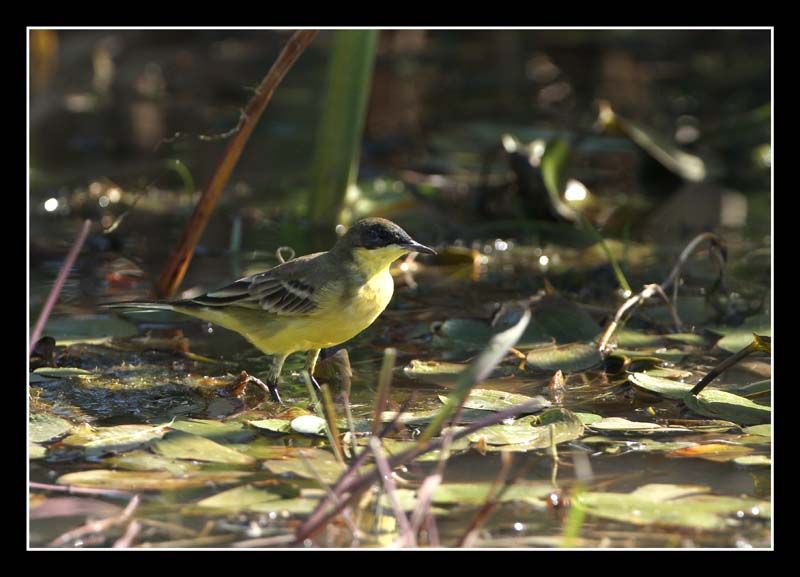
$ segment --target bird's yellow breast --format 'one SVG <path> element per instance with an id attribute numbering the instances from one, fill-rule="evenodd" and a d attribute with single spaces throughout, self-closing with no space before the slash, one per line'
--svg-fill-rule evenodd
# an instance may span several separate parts
<path id="1" fill-rule="evenodd" d="M 309 315 L 274 318 L 261 327 L 248 326 L 248 330 L 237 330 L 262 351 L 272 354 L 289 354 L 293 352 L 332 347 L 351 339 L 371 325 L 389 304 L 393 294 L 394 282 L 390 272 L 390 265 L 404 251 L 389 247 L 385 249 L 367 250 L 355 249 L 354 254 L 353 269 L 348 271 L 343 270 L 341 278 L 330 283 L 317 294 L 317 307 Z"/>

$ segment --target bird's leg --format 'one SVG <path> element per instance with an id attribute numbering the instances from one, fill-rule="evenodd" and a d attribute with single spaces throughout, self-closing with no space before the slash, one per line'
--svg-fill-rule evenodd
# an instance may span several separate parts
<path id="1" fill-rule="evenodd" d="M 305 369 L 308 372 L 311 382 L 320 398 L 322 393 L 320 385 L 314 376 L 314 370 L 320 354 L 320 349 L 313 349 L 308 351 L 306 360 Z"/>
<path id="2" fill-rule="evenodd" d="M 282 370 L 283 365 L 286 359 L 287 355 L 275 356 L 273 364 L 267 375 L 266 389 L 273 401 L 283 405 L 283 403 L 278 392 L 278 379 Z M 263 383 L 261 383 L 262 388 L 264 388 Z"/>

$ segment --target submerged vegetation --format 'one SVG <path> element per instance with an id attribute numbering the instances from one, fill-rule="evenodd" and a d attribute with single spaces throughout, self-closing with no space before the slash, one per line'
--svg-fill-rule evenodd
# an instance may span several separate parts
<path id="1" fill-rule="evenodd" d="M 771 546 L 771 286 L 769 116 L 769 40 L 741 33 L 768 59 L 739 72 L 724 70 L 731 48 L 661 55 L 683 72 L 665 84 L 663 109 L 683 111 L 674 138 L 651 125 L 660 104 L 644 98 L 644 64 L 623 50 L 650 41 L 634 34 L 540 31 L 534 50 L 526 33 L 340 31 L 309 34 L 263 116 L 270 129 L 254 130 L 239 167 L 229 164 L 216 211 L 202 215 L 209 231 L 180 234 L 199 198 L 193 189 L 208 141 L 160 132 L 146 156 L 180 157 L 158 184 L 117 184 L 141 166 L 109 166 L 105 177 L 81 175 L 74 189 L 52 187 L 66 178 L 44 151 L 32 113 L 31 334 L 28 447 L 30 463 L 30 546 L 39 547 L 765 547 Z M 281 381 L 282 406 L 245 387 L 242 373 L 263 374 L 270 362 L 236 334 L 168 312 L 111 314 L 97 305 L 107 300 L 134 300 L 171 286 L 191 295 L 326 246 L 334 223 L 367 215 L 390 217 L 439 254 L 407 256 L 392 267 L 396 288 L 392 304 L 371 327 L 346 344 L 323 352 L 314 375 L 323 388 L 317 396 L 297 354 L 288 360 Z M 436 85 L 425 69 L 445 70 L 455 47 L 472 55 L 460 64 L 474 67 L 488 45 L 521 77 L 502 78 L 496 95 L 475 81 L 462 87 L 464 71 Z M 567 41 L 605 49 L 601 69 L 641 95 L 631 96 L 605 77 L 591 104 L 565 62 Z M 129 38 L 122 33 L 94 40 L 92 87 L 99 116 L 113 98 L 102 76 Z M 33 108 L 56 77 L 46 71 L 47 42 L 79 40 L 66 31 L 36 31 Z M 431 122 L 415 104 L 414 79 L 443 91 L 449 83 L 465 90 L 463 101 L 430 106 Z M 220 65 L 244 61 L 268 30 L 241 36 L 232 33 L 215 48 Z M 156 104 L 182 75 L 145 66 L 135 86 Z M 741 80 L 738 106 L 712 116 L 706 103 Z M 543 120 L 529 126 L 530 111 L 510 91 L 535 93 Z M 316 139 L 307 152 L 308 179 L 290 150 L 303 138 Z M 193 258 L 191 265 L 167 266 L 176 246 Z M 298 36 L 276 35 L 274 57 Z M 306 123 L 315 90 L 323 109 Z M 195 70 L 191 55 L 182 55 L 177 70 Z M 496 117 L 488 123 L 481 101 L 492 101 Z M 247 164 L 251 148 L 269 160 Z M 706 31 L 721 46 L 728 31 Z M 704 89 L 680 93 L 691 79 Z M 357 147 L 363 119 L 367 144 Z M 92 222 L 76 233 L 77 216 Z"/>

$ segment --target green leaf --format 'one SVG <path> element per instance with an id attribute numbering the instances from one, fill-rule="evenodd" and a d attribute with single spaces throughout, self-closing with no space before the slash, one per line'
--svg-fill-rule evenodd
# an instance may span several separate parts
<path id="1" fill-rule="evenodd" d="M 118 453 L 134 449 L 155 439 L 161 438 L 168 430 L 170 424 L 162 424 L 154 426 L 148 425 L 119 425 L 111 427 L 100 427 L 96 428 L 84 424 L 72 430 L 71 434 L 61 442 L 66 445 L 84 448 L 87 455 L 96 456 L 112 452 Z"/>
<path id="2" fill-rule="evenodd" d="M 535 400 L 539 402 L 539 410 L 551 406 L 551 402 L 541 396 L 533 397 L 510 392 L 486 389 L 474 389 L 470 393 L 463 406 L 468 409 L 472 409 L 488 411 L 501 411 L 511 407 Z M 437 396 L 443 403 L 447 402 L 447 397 L 442 395 Z"/>
<path id="3" fill-rule="evenodd" d="M 698 396 L 688 395 L 683 399 L 688 408 L 697 413 L 708 417 L 729 420 L 739 424 L 750 425 L 769 423 L 771 419 L 771 408 L 766 406 L 757 404 L 746 398 L 728 392 L 712 389 L 703 389 Z"/>
<path id="4" fill-rule="evenodd" d="M 493 329 L 485 322 L 473 319 L 448 319 L 441 323 L 433 323 L 433 346 L 439 348 L 473 351 L 482 349 L 488 344 L 494 333 Z"/>
<path id="5" fill-rule="evenodd" d="M 600 335 L 602 329 L 585 310 L 566 298 L 556 295 L 545 295 L 534 307 L 531 325 L 543 333 L 555 339 L 557 344 L 565 344 L 591 340 Z"/>
<path id="6" fill-rule="evenodd" d="M 771 407 L 757 404 L 744 397 L 716 389 L 705 389 L 696 396 L 690 394 L 693 385 L 671 381 L 667 379 L 654 377 L 641 373 L 634 373 L 629 376 L 629 380 L 638 387 L 671 399 L 683 401 L 689 409 L 701 415 L 716 419 L 720 419 L 733 422 L 742 425 L 751 425 L 767 423 L 771 420 Z"/>
<path id="7" fill-rule="evenodd" d="M 738 512 L 745 512 L 745 517 L 766 518 L 771 517 L 771 506 L 769 502 L 754 499 L 709 495 L 709 487 L 685 485 L 667 485 L 655 484 L 643 486 L 631 493 L 616 493 L 590 492 L 582 493 L 573 499 L 573 505 L 583 509 L 590 514 L 599 517 L 641 526 L 652 525 L 678 526 L 700 529 L 719 530 L 726 529 L 739 521 Z"/>
<path id="8" fill-rule="evenodd" d="M 30 414 L 29 425 L 29 441 L 37 443 L 44 443 L 56 438 L 72 429 L 72 424 L 67 420 L 45 413 Z"/>
<path id="9" fill-rule="evenodd" d="M 117 469 L 137 471 L 167 471 L 177 476 L 185 474 L 192 471 L 196 471 L 200 470 L 200 466 L 194 463 L 172 459 L 143 450 L 135 450 L 111 457 L 102 460 L 105 464 Z"/>
<path id="10" fill-rule="evenodd" d="M 236 450 L 222 445 L 204 437 L 181 432 L 173 432 L 158 440 L 152 442 L 151 447 L 155 452 L 166 457 L 181 459 L 237 465 L 251 465 L 256 463 L 255 459 Z"/>
<path id="11" fill-rule="evenodd" d="M 344 466 L 336 460 L 331 453 L 318 449 L 304 449 L 297 452 L 297 457 L 284 460 L 269 460 L 264 462 L 263 466 L 274 474 L 281 475 L 289 474 L 305 478 L 316 479 L 318 475 L 325 484 L 334 484 L 345 470 Z"/>
<path id="12" fill-rule="evenodd" d="M 227 513 L 234 513 L 242 511 L 248 511 L 252 506 L 274 501 L 281 501 L 281 496 L 271 492 L 256 488 L 250 485 L 244 485 L 239 487 L 233 488 L 204 499 L 196 503 L 197 507 L 209 509 L 222 510 Z"/>
<path id="13" fill-rule="evenodd" d="M 771 458 L 765 455 L 746 455 L 748 456 L 737 457 L 733 461 L 737 466 L 749 468 L 750 467 L 771 467 Z"/>
<path id="14" fill-rule="evenodd" d="M 575 222 L 578 218 L 576 212 L 572 207 L 563 202 L 562 197 L 567 183 L 566 170 L 570 154 L 570 147 L 566 141 L 559 139 L 555 139 L 548 142 L 540 163 L 543 180 L 553 209 L 563 218 Z"/>
<path id="15" fill-rule="evenodd" d="M 579 438 L 583 433 L 584 427 L 582 422 L 572 413 L 564 409 L 555 409 L 544 413 L 541 417 L 529 416 L 516 420 L 511 424 L 503 424 L 486 427 L 468 436 L 471 443 L 484 443 L 488 445 L 515 445 L 514 450 L 530 450 L 550 447 L 551 445 L 570 441 Z M 544 420 L 545 424 L 539 425 Z"/>
<path id="16" fill-rule="evenodd" d="M 730 353 L 735 353 L 748 346 L 753 342 L 753 335 L 756 334 L 771 337 L 771 319 L 769 315 L 758 315 L 748 319 L 738 327 L 712 327 L 708 330 L 724 336 L 716 344 L 716 346 Z"/>
<path id="17" fill-rule="evenodd" d="M 96 469 L 66 474 L 58 478 L 57 483 L 64 485 L 135 491 L 164 491 L 208 486 L 211 483 L 218 485 L 234 483 L 252 474 L 247 472 L 237 471 L 204 471 L 194 472 L 176 478 L 170 472 L 160 471 L 121 471 L 102 469 Z"/>
<path id="18" fill-rule="evenodd" d="M 631 421 L 627 419 L 616 417 L 610 417 L 591 423 L 588 427 L 593 430 L 608 434 L 613 433 L 663 434 L 690 433 L 689 429 L 682 427 L 667 427 L 654 423 Z"/>
<path id="19" fill-rule="evenodd" d="M 249 430 L 240 422 L 225 422 L 212 420 L 198 419 L 176 420 L 170 427 L 171 429 L 208 438 L 220 442 L 242 443 L 255 437 L 254 432 Z"/>
<path id="20" fill-rule="evenodd" d="M 252 421 L 248 421 L 248 424 L 259 429 L 277 433 L 290 433 L 292 429 L 291 424 L 292 421 L 285 419 L 269 418 L 271 419 L 264 419 Z"/>
<path id="21" fill-rule="evenodd" d="M 322 436 L 326 436 L 327 425 L 326 420 L 315 415 L 304 415 L 296 418 L 291 421 L 290 426 L 292 430 L 298 433 L 310 435 Z"/>
<path id="22" fill-rule="evenodd" d="M 694 385 L 676 382 L 665 378 L 651 376 L 644 373 L 631 373 L 628 377 L 629 381 L 637 387 L 664 397 L 675 400 L 682 400 L 692 389 Z"/>
<path id="23" fill-rule="evenodd" d="M 602 361 L 602 356 L 593 344 L 573 343 L 555 347 L 546 347 L 534 349 L 528 352 L 526 359 L 527 364 L 533 368 L 546 371 L 579 372 L 599 365 Z"/>
<path id="24" fill-rule="evenodd" d="M 48 377 L 52 379 L 59 379 L 76 376 L 91 375 L 92 373 L 84 369 L 72 367 L 39 367 L 32 373 L 41 377 Z"/>
<path id="25" fill-rule="evenodd" d="M 33 442 L 28 442 L 28 449 L 29 459 L 33 460 L 42 458 L 47 454 L 47 449 L 41 445 Z"/>
<path id="26" fill-rule="evenodd" d="M 665 338 L 660 335 L 651 335 L 628 329 L 617 330 L 616 336 L 616 340 L 619 347 L 626 348 L 659 348 L 665 345 Z"/>
<path id="27" fill-rule="evenodd" d="M 744 429 L 744 433 L 751 435 L 756 435 L 770 437 L 772 436 L 771 429 L 771 424 L 764 424 L 762 425 L 757 425 L 748 427 Z"/>

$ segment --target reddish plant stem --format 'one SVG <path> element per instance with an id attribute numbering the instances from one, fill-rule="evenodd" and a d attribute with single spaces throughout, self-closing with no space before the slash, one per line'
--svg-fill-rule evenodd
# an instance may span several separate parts
<path id="1" fill-rule="evenodd" d="M 256 124 L 272 97 L 275 90 L 286 74 L 318 33 L 318 30 L 299 30 L 294 33 L 259 86 L 243 112 L 239 128 L 229 141 L 225 151 L 192 215 L 187 223 L 182 236 L 168 262 L 164 268 L 157 284 L 157 290 L 160 296 L 167 298 L 173 295 L 182 281 L 190 263 L 196 246 L 219 198 L 233 171 Z"/>
<path id="2" fill-rule="evenodd" d="M 91 220 L 88 219 L 84 221 L 81 229 L 66 258 L 60 270 L 56 280 L 40 313 L 33 331 L 31 335 L 29 350 L 29 355 L 33 350 L 40 337 L 42 332 L 63 288 L 64 284 L 73 265 L 88 235 L 91 225 Z"/>

